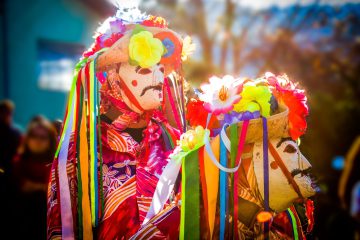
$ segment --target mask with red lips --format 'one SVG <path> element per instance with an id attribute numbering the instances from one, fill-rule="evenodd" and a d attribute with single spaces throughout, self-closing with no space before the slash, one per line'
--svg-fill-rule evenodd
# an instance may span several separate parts
<path id="1" fill-rule="evenodd" d="M 133 66 L 128 63 L 122 63 L 119 68 L 118 73 L 121 79 L 121 86 L 120 90 L 123 100 L 129 108 L 135 112 L 139 113 L 143 113 L 144 111 L 151 110 L 158 108 L 161 104 L 163 100 L 164 67 L 161 63 L 153 66 L 149 68 L 143 68 L 139 66 Z"/>

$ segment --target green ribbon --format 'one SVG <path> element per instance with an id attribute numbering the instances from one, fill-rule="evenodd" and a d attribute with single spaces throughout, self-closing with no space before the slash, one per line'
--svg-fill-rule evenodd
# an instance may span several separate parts
<path id="1" fill-rule="evenodd" d="M 182 163 L 182 189 L 181 212 L 180 235 L 180 239 L 200 239 L 200 184 L 199 161 L 199 156 L 198 158 L 199 150 L 193 151 L 187 155 Z"/>
<path id="2" fill-rule="evenodd" d="M 239 138 L 238 135 L 238 128 L 237 124 L 233 124 L 229 126 L 230 130 L 230 140 L 231 146 L 230 144 L 231 149 L 230 154 L 230 168 L 234 168 L 236 165 L 235 161 L 236 159 L 238 147 Z M 235 216 L 234 215 L 234 187 L 236 187 L 234 182 L 234 174 L 230 174 L 230 184 L 231 184 L 229 188 L 229 215 Z M 233 223 L 237 220 L 234 220 L 229 223 L 229 232 L 231 236 L 230 237 L 232 240 L 234 232 L 231 230 L 236 230 L 236 224 Z"/>

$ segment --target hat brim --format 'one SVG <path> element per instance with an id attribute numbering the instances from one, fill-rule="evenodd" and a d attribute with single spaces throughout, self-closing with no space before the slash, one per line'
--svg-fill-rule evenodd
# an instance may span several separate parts
<path id="1" fill-rule="evenodd" d="M 273 115 L 267 118 L 268 134 L 268 139 L 277 138 L 289 137 L 289 124 L 288 117 L 289 111 L 287 107 L 279 104 L 279 113 Z M 246 139 L 246 143 L 251 143 L 259 141 L 262 141 L 263 137 L 263 122 L 262 118 L 256 118 L 258 119 L 253 119 L 249 121 L 249 125 L 247 130 Z M 240 136 L 243 124 L 243 120 L 242 122 L 235 123 L 238 127 L 238 136 Z M 230 134 L 229 127 L 226 133 Z"/>
<path id="2" fill-rule="evenodd" d="M 97 71 L 101 71 L 107 68 L 106 67 L 114 64 L 121 63 L 129 62 L 129 51 L 128 47 L 132 33 L 132 31 L 136 25 L 127 25 L 127 30 L 124 35 L 118 40 L 107 50 L 98 57 L 96 67 Z M 166 33 L 169 35 L 173 36 L 173 39 L 177 39 L 182 46 L 182 39 L 179 34 L 167 28 L 152 27 L 142 26 L 143 29 L 152 33 L 154 36 Z M 171 73 L 176 68 L 177 62 L 167 61 L 163 63 L 165 67 L 165 74 L 167 75 Z M 180 59 L 176 58 L 174 59 L 177 61 Z M 180 53 L 181 55 L 181 50 Z"/>

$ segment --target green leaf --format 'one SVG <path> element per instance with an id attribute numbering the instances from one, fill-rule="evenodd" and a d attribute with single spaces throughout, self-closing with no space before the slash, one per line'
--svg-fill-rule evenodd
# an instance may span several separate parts
<path id="1" fill-rule="evenodd" d="M 141 25 L 137 24 L 137 26 L 136 24 L 132 32 L 132 36 L 139 33 L 143 31 L 145 31 L 145 30 Z"/>
<path id="2" fill-rule="evenodd" d="M 130 58 L 129 57 L 129 61 L 128 61 L 131 66 L 139 66 L 139 63 L 137 61 Z"/>

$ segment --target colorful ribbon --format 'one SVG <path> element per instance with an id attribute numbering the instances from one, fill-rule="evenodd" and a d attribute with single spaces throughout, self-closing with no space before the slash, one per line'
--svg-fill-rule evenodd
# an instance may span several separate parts
<path id="1" fill-rule="evenodd" d="M 220 171 L 220 187 L 219 185 L 220 194 L 219 199 L 220 197 L 220 225 L 219 240 L 223 240 L 225 236 L 225 231 L 226 211 L 226 201 L 227 183 L 226 179 L 227 175 L 225 171 Z M 226 167 L 227 159 L 227 153 L 223 138 L 220 137 L 220 164 L 225 165 Z"/>
<path id="2" fill-rule="evenodd" d="M 212 160 L 208 152 L 209 151 L 204 151 L 204 165 L 205 177 L 207 186 L 212 186 L 207 189 L 207 204 L 208 208 L 207 215 L 209 224 L 210 238 L 212 238 L 214 230 L 215 221 L 217 204 L 218 195 L 219 181 L 219 168 L 214 165 Z M 216 136 L 211 142 L 210 148 L 214 154 L 215 159 L 219 159 L 220 147 L 220 138 Z"/>
<path id="3" fill-rule="evenodd" d="M 75 113 L 78 106 L 76 106 L 76 101 L 78 97 L 77 88 L 77 84 L 79 72 L 82 66 L 86 61 L 86 59 L 84 59 L 78 63 L 75 68 L 71 90 L 69 96 L 65 117 L 64 124 L 59 142 L 58 147 L 55 154 L 55 158 L 58 158 L 59 189 L 60 193 L 60 208 L 62 228 L 62 234 L 64 239 L 74 239 L 73 221 L 74 222 L 72 213 L 70 193 L 69 183 L 67 173 L 68 147 L 69 149 L 70 136 L 75 124 L 74 119 Z"/>
<path id="4" fill-rule="evenodd" d="M 241 157 L 245 143 L 247 131 L 249 124 L 249 120 L 245 120 L 242 126 L 239 143 L 238 146 L 236 155 L 235 164 L 236 165 L 240 166 L 241 164 Z M 234 174 L 234 196 L 233 194 L 234 200 L 233 198 L 234 204 L 234 236 L 236 240 L 238 237 L 237 227 L 238 211 L 238 172 L 237 170 Z"/>
<path id="5" fill-rule="evenodd" d="M 200 239 L 200 183 L 199 174 L 198 155 L 198 151 L 194 151 L 186 156 L 182 164 L 182 190 L 181 211 L 180 234 L 180 239 Z"/>
<path id="6" fill-rule="evenodd" d="M 181 123 L 180 117 L 178 111 L 177 111 L 175 106 L 175 102 L 172 95 L 171 90 L 169 85 L 168 80 L 166 77 L 164 80 L 164 85 L 166 89 L 169 99 L 170 104 L 172 109 L 177 126 L 180 131 L 184 131 L 183 127 Z"/>
<path id="7" fill-rule="evenodd" d="M 291 222 L 293 233 L 294 240 L 299 240 L 299 236 L 298 231 L 297 222 L 295 218 L 294 214 L 289 207 L 286 211 L 288 217 Z"/>
<path id="8" fill-rule="evenodd" d="M 164 169 L 162 175 L 161 175 L 155 190 L 151 204 L 146 216 L 144 220 L 142 225 L 146 224 L 151 218 L 160 212 L 163 208 L 163 207 L 169 198 L 172 191 L 174 187 L 177 177 L 179 173 L 182 162 L 174 160 L 170 160 L 169 162 Z"/>
<path id="9" fill-rule="evenodd" d="M 268 136 L 267 119 L 264 117 L 262 117 L 263 129 L 263 155 L 264 159 L 263 160 L 264 180 L 264 205 L 265 211 L 269 211 L 270 210 L 269 203 L 269 167 L 268 148 Z M 264 225 L 264 238 L 267 239 L 269 238 L 269 222 L 265 222 Z"/>

